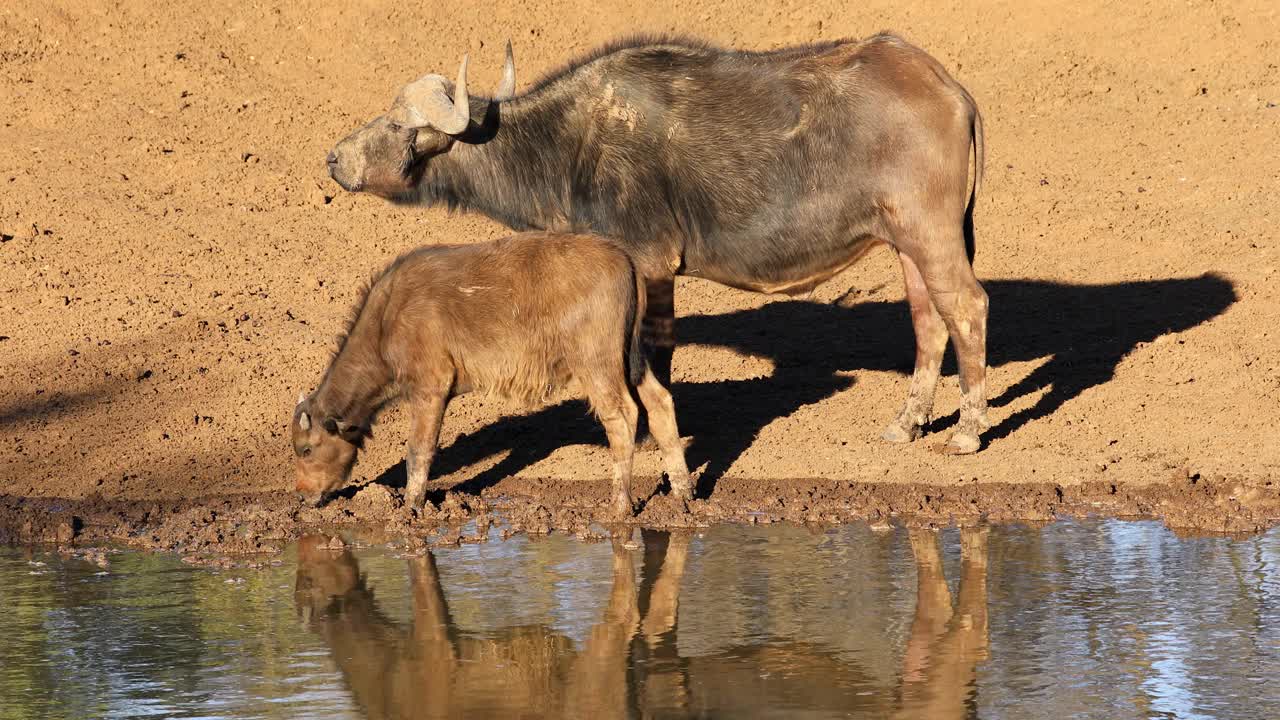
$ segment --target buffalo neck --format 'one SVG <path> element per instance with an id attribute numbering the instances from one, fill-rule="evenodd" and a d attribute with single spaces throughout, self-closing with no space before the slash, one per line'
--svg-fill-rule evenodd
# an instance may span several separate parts
<path id="1" fill-rule="evenodd" d="M 383 318 L 387 303 L 387 294 L 377 283 L 366 295 L 346 336 L 342 338 L 337 352 L 312 399 L 313 413 L 322 418 L 330 417 L 368 429 L 379 409 L 390 399 L 393 382 L 393 374 L 381 351 L 383 340 Z"/>
<path id="2" fill-rule="evenodd" d="M 569 120 L 577 105 L 572 97 L 553 86 L 505 102 L 476 97 L 472 101 L 472 116 L 482 120 L 456 141 L 449 150 L 429 160 L 418 187 L 419 199 L 429 204 L 446 204 L 450 209 L 475 210 L 514 229 L 573 230 L 572 208 L 567 179 L 572 178 L 575 150 L 581 143 L 567 130 L 575 125 Z"/>

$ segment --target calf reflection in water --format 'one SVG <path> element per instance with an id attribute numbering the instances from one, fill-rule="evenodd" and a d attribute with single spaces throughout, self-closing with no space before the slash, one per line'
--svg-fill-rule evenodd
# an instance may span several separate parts
<path id="1" fill-rule="evenodd" d="M 579 647 L 568 637 L 544 625 L 508 627 L 483 636 L 459 632 L 452 622 L 432 553 L 408 559 L 414 619 L 405 627 L 382 613 L 351 552 L 328 550 L 328 537 L 312 536 L 300 541 L 295 601 L 308 626 L 324 639 L 360 710 L 369 718 L 532 717 L 752 716 L 777 708 L 873 717 L 964 717 L 971 712 L 977 664 L 987 657 L 986 529 L 966 529 L 962 531 L 962 576 L 955 606 L 943 574 L 936 532 L 911 531 L 911 543 L 918 574 L 917 606 L 905 649 L 900 686 L 887 689 L 856 663 L 819 644 L 781 638 L 692 657 L 681 657 L 677 645 L 679 591 L 689 549 L 689 536 L 645 531 L 645 565 L 659 568 L 637 583 L 633 554 L 614 540 L 612 558 L 612 583 L 603 614 Z"/>

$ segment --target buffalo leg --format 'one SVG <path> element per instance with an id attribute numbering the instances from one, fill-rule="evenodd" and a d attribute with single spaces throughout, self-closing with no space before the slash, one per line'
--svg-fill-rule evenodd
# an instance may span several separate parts
<path id="1" fill-rule="evenodd" d="M 670 387 L 671 380 L 672 360 L 675 344 L 674 277 L 667 276 L 655 279 L 645 278 L 646 304 L 645 313 L 642 323 L 642 340 L 650 351 L 650 364 L 659 382 L 665 387 Z"/>
<path id="2" fill-rule="evenodd" d="M 900 252 L 899 257 L 903 270 L 905 287 L 916 341 L 915 365 L 907 398 L 899 415 L 886 429 L 882 435 L 883 439 L 897 443 L 911 442 L 919 437 L 923 426 L 929 422 L 948 336 L 947 326 L 935 307 L 919 268 L 907 255 Z"/>
<path id="3" fill-rule="evenodd" d="M 656 279 L 645 276 L 645 313 L 642 319 L 641 336 L 650 367 L 663 387 L 670 388 L 672 364 L 675 343 L 674 334 L 674 277 L 660 276 Z M 645 450 L 652 450 L 657 444 L 646 417 L 642 417 L 638 430 L 639 437 L 638 446 Z"/>
<path id="4" fill-rule="evenodd" d="M 408 478 L 405 495 L 405 505 L 414 509 L 422 507 L 425 502 L 428 477 L 431 464 L 438 445 L 439 435 L 449 396 L 443 393 L 427 393 L 415 398 L 412 404 L 410 433 L 406 461 Z"/>
<path id="5" fill-rule="evenodd" d="M 980 434 L 988 427 L 986 389 L 986 344 L 989 297 L 978 282 L 966 257 L 947 254 L 940 258 L 915 258 L 937 311 L 945 322 L 956 353 L 962 396 L 959 424 L 941 450 L 950 454 L 965 454 L 975 452 L 980 448 Z M 953 244 L 958 249 L 964 247 L 960 241 Z"/>
<path id="6" fill-rule="evenodd" d="M 652 369 L 647 371 L 636 390 L 645 409 L 650 429 L 661 451 L 664 465 L 671 487 L 672 494 L 684 500 L 692 499 L 693 493 L 683 447 L 678 431 L 673 400 L 669 392 L 657 379 Z"/>

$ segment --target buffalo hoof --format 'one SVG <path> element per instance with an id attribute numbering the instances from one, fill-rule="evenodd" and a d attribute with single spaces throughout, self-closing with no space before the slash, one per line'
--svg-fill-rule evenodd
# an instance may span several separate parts
<path id="1" fill-rule="evenodd" d="M 972 454 L 978 451 L 981 446 L 981 441 L 976 433 L 955 432 L 946 443 L 939 448 L 940 452 L 947 455 L 959 455 Z"/>
<path id="2" fill-rule="evenodd" d="M 903 444 L 911 442 L 917 439 L 921 436 L 921 430 L 919 426 L 913 425 L 908 426 L 900 421 L 895 421 L 882 432 L 881 438 L 886 441 L 898 444 Z"/>

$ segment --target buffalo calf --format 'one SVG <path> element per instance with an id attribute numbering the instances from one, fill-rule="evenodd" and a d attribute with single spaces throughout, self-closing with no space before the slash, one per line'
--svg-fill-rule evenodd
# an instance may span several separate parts
<path id="1" fill-rule="evenodd" d="M 473 390 L 528 404 L 543 401 L 571 380 L 578 384 L 605 428 L 613 460 L 613 511 L 618 515 L 631 515 L 630 481 L 638 417 L 633 388 L 644 406 L 674 493 L 687 500 L 693 494 L 670 394 L 651 370 L 640 344 L 640 321 L 644 314 L 643 287 L 626 253 L 607 241 L 590 235 L 525 233 L 489 243 L 422 247 L 398 258 L 369 284 L 317 390 L 296 405 L 291 426 L 297 465 L 297 491 L 316 505 L 347 481 L 358 451 L 379 410 L 396 397 L 406 398 L 411 407 L 406 504 L 417 508 L 424 503 L 429 470 L 449 398 Z"/>

